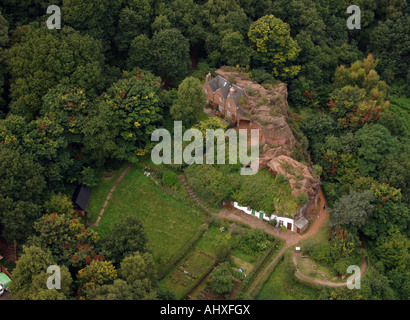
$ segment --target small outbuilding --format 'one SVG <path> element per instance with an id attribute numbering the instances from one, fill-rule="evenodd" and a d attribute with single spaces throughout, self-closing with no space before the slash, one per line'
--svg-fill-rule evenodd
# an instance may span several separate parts
<path id="1" fill-rule="evenodd" d="M 91 197 L 92 189 L 86 186 L 82 185 L 81 185 L 76 188 L 76 189 L 73 195 L 72 200 L 74 207 L 75 210 L 84 212 L 85 213 L 87 209 L 90 198 Z"/>
<path id="2" fill-rule="evenodd" d="M 299 234 L 303 233 L 307 228 L 309 224 L 308 220 L 304 217 L 301 217 L 301 218 L 296 221 L 295 220 L 296 232 Z"/>

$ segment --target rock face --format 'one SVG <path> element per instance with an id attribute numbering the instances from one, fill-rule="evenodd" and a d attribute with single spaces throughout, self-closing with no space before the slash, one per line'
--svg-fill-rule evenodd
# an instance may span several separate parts
<path id="1" fill-rule="evenodd" d="M 294 216 L 297 217 L 303 216 L 309 220 L 317 206 L 319 198 L 319 192 L 320 180 L 312 175 L 310 168 L 303 164 L 284 154 L 278 155 L 282 151 L 278 148 L 272 152 L 273 149 L 268 150 L 260 159 L 260 167 L 269 167 L 270 171 L 275 175 L 281 174 L 285 176 L 293 190 L 292 194 L 295 198 L 301 193 L 307 194 L 308 198 L 308 203 Z"/>
<path id="2" fill-rule="evenodd" d="M 287 101 L 288 93 L 286 86 L 282 83 L 277 84 L 273 88 L 269 90 L 257 83 L 249 80 L 243 75 L 237 72 L 227 71 L 223 68 L 215 71 L 215 74 L 234 82 L 238 86 L 245 90 L 247 94 L 246 101 L 240 107 L 244 112 L 249 120 L 249 128 L 259 128 L 261 135 L 261 142 L 269 144 L 272 146 L 281 146 L 290 151 L 295 147 L 296 141 L 290 127 L 287 122 L 287 118 L 289 115 L 289 110 Z"/>
<path id="3" fill-rule="evenodd" d="M 290 157 L 295 146 L 296 140 L 286 119 L 290 116 L 287 99 L 288 92 L 285 84 L 280 83 L 268 89 L 257 83 L 250 81 L 246 76 L 235 71 L 230 71 L 225 68 L 220 68 L 215 73 L 230 81 L 232 81 L 238 86 L 245 90 L 247 95 L 246 100 L 240 107 L 248 117 L 238 123 L 238 128 L 258 128 L 260 131 L 260 144 L 263 144 L 262 150 L 263 154 L 259 157 L 259 168 L 262 169 L 268 167 L 274 175 L 282 174 L 285 176 L 293 190 L 292 195 L 296 197 L 301 193 L 307 194 L 308 198 L 307 204 L 300 209 L 295 215 L 295 220 L 301 217 L 310 219 L 318 204 L 320 180 L 312 175 L 312 169 Z"/>

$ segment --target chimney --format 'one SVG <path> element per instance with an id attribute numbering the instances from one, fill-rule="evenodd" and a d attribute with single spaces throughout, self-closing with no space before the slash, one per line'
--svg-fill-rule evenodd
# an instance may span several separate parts
<path id="1" fill-rule="evenodd" d="M 212 76 L 211 77 L 211 73 L 210 70 L 206 77 L 206 82 L 209 82 L 211 80 Z"/>
<path id="2" fill-rule="evenodd" d="M 230 95 L 232 95 L 236 92 L 235 91 L 234 87 L 231 87 L 230 90 Z"/>

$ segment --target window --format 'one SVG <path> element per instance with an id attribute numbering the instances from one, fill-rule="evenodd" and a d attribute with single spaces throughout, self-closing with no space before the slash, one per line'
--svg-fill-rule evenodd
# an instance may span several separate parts
<path id="1" fill-rule="evenodd" d="M 223 111 L 223 108 L 219 103 L 218 108 L 219 106 L 219 111 Z"/>
<path id="2" fill-rule="evenodd" d="M 205 88 L 205 93 L 208 94 L 208 89 Z"/>
<path id="3" fill-rule="evenodd" d="M 229 111 L 227 111 L 227 116 L 230 117 L 231 117 L 231 112 Z"/>
<path id="4" fill-rule="evenodd" d="M 219 100 L 221 103 L 223 101 L 221 97 L 220 96 Z"/>
<path id="5" fill-rule="evenodd" d="M 231 104 L 229 102 L 228 105 L 229 109 L 231 106 Z"/>

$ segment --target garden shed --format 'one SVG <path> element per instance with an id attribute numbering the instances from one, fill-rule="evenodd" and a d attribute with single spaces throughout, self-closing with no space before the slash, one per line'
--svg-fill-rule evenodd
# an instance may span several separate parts
<path id="1" fill-rule="evenodd" d="M 305 217 L 301 217 L 301 218 L 296 221 L 295 220 L 296 232 L 299 234 L 303 232 L 307 229 L 309 223 L 307 219 Z"/>
<path id="2" fill-rule="evenodd" d="M 72 201 L 74 206 L 75 211 L 76 210 L 85 212 L 88 206 L 92 191 L 92 189 L 86 186 L 82 185 L 81 185 L 76 188 L 76 189 L 73 195 Z"/>

